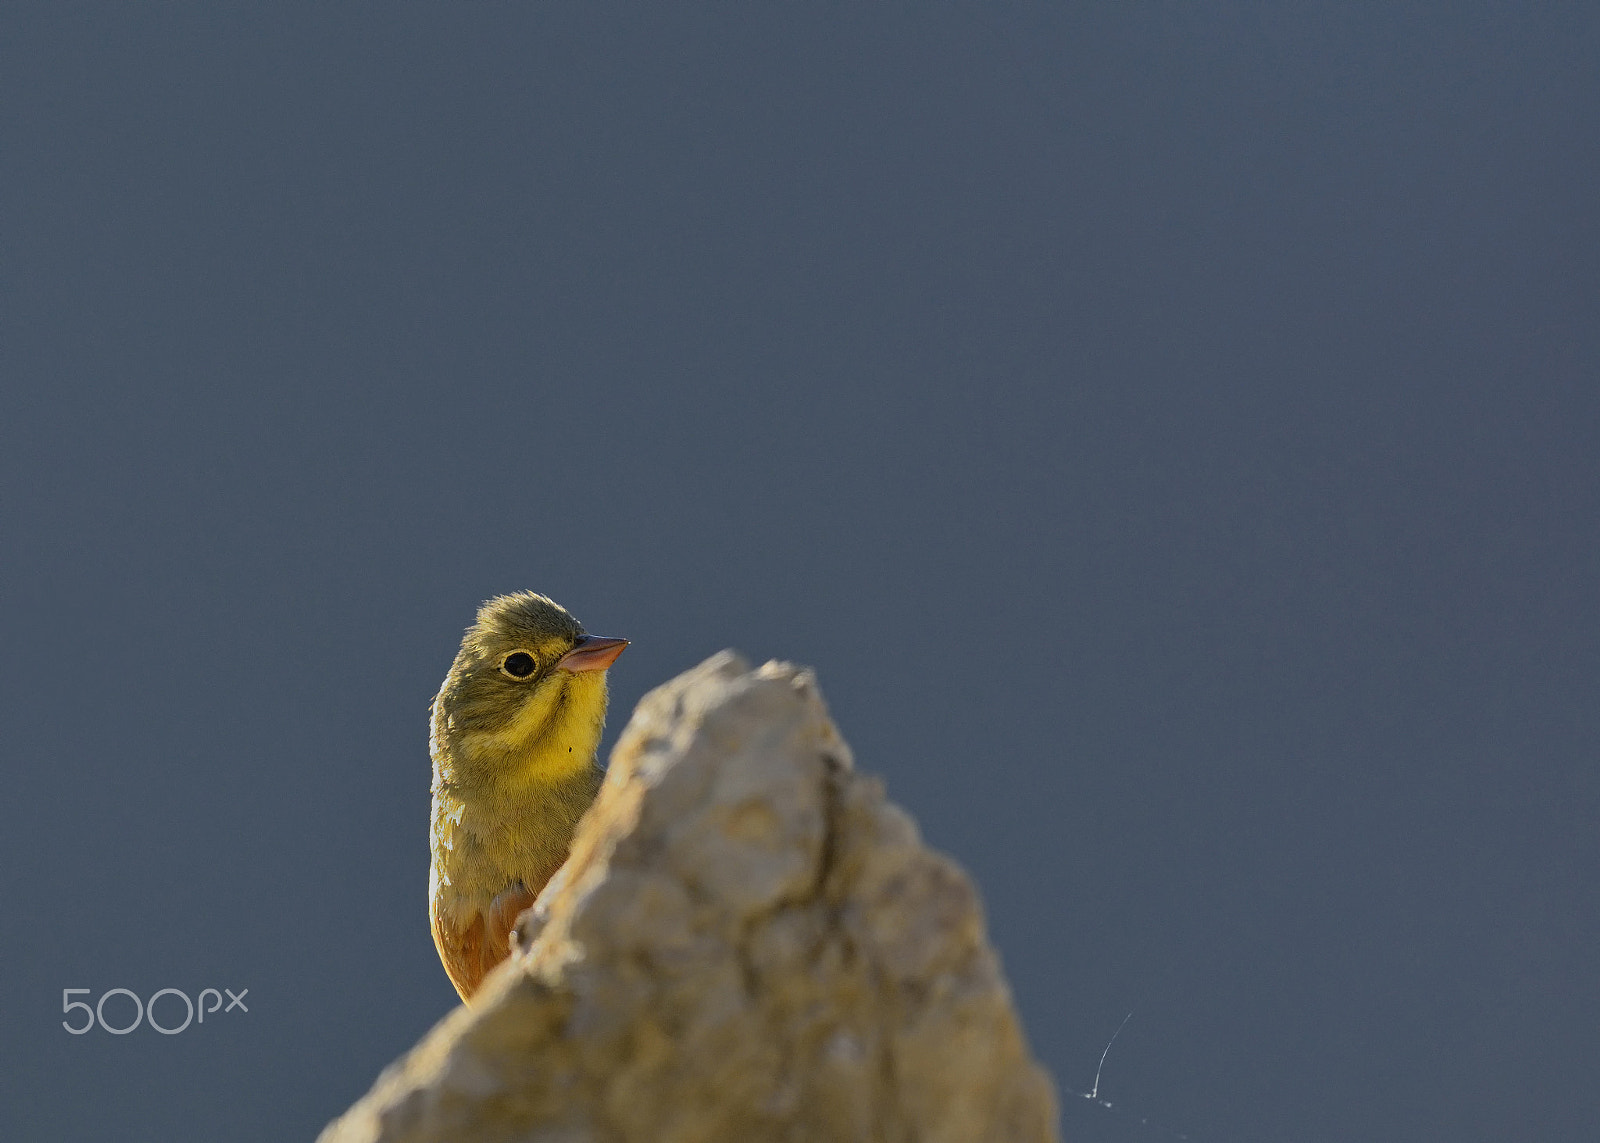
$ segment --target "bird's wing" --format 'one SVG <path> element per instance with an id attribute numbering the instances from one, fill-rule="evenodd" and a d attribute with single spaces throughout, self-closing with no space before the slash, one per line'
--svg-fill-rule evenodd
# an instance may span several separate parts
<path id="1" fill-rule="evenodd" d="M 436 947 L 447 974 L 463 1001 L 467 1000 L 481 981 L 485 971 L 482 961 L 484 923 L 482 913 L 475 913 L 470 923 L 458 928 L 436 912 L 432 918 L 432 932 Z"/>
<path id="2" fill-rule="evenodd" d="M 458 928 L 436 912 L 432 919 L 432 928 L 435 944 L 448 975 L 464 1001 L 469 999 L 490 971 L 509 956 L 511 932 L 520 913 L 533 904 L 537 894 L 519 883 L 498 894 L 485 910 L 475 913 L 470 922 Z"/>
<path id="3" fill-rule="evenodd" d="M 509 955 L 511 946 L 511 933 L 520 914 L 533 905 L 538 894 L 519 883 L 497 895 L 490 906 L 485 925 L 485 963 L 491 968 Z"/>

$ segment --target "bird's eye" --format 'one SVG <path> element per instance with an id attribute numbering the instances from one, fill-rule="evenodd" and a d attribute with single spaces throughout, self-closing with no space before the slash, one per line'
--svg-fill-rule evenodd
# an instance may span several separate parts
<path id="1" fill-rule="evenodd" d="M 525 651 L 515 651 L 505 657 L 501 665 L 501 670 L 509 676 L 523 680 L 533 674 L 537 666 L 536 660 Z"/>

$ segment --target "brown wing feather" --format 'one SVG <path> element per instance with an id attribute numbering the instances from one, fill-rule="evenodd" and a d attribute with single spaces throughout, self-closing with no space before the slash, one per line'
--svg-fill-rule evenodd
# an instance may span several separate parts
<path id="1" fill-rule="evenodd" d="M 520 914 L 533 905 L 537 897 L 537 891 L 529 889 L 519 883 L 498 895 L 491 904 L 485 926 L 485 957 L 486 971 L 510 955 L 511 948 L 511 933 Z"/>
<path id="2" fill-rule="evenodd" d="M 458 929 L 436 913 L 432 918 L 432 931 L 436 947 L 449 978 L 464 1001 L 468 1000 L 491 970 L 509 956 L 511 932 L 520 913 L 533 904 L 537 894 L 518 883 L 495 897 L 485 912 L 477 912 L 466 926 Z"/>
<path id="3" fill-rule="evenodd" d="M 482 959 L 484 924 L 482 914 L 475 914 L 468 925 L 459 930 L 437 913 L 432 918 L 432 932 L 437 951 L 452 983 L 463 1000 L 468 999 L 481 981 L 484 974 Z"/>

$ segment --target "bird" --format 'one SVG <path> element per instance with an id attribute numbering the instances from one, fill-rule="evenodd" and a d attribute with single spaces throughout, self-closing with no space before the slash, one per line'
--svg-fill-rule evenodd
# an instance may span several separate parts
<path id="1" fill-rule="evenodd" d="M 489 971 L 509 955 L 511 929 L 566 859 L 575 828 L 596 797 L 604 773 L 596 759 L 608 703 L 607 671 L 630 641 L 590 635 L 568 611 L 544 595 L 523 591 L 487 599 L 470 627 L 431 707 L 430 746 L 433 763 L 429 916 L 434 941 L 446 973 L 463 1001 L 469 1001 Z"/>

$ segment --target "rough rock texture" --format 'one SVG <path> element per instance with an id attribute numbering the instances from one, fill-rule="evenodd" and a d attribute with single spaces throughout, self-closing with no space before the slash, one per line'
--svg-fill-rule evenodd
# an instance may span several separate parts
<path id="1" fill-rule="evenodd" d="M 321 1136 L 321 1143 L 482 1140 L 527 1143 L 720 1143 L 877 1141 L 881 1143 L 1030 1143 L 1056 1139 L 1056 1104 L 1050 1079 L 1029 1056 L 970 881 L 951 861 L 923 847 L 910 816 L 885 801 L 880 783 L 856 773 L 808 671 L 774 662 L 755 670 L 726 651 L 644 697 L 620 740 L 598 801 L 580 827 L 568 864 L 519 922 L 517 951 L 486 982 L 471 1006 L 452 1013 Z"/>

